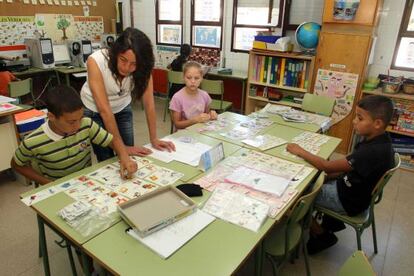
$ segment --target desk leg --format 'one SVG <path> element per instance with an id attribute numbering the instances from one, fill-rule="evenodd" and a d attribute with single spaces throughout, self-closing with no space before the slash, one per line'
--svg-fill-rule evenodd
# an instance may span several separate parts
<path id="1" fill-rule="evenodd" d="M 70 244 L 68 240 L 65 240 L 67 250 L 70 263 L 72 271 L 72 275 L 75 276 L 77 276 L 76 266 L 75 265 L 73 257 L 71 244 Z"/>
<path id="2" fill-rule="evenodd" d="M 44 271 L 46 276 L 50 276 L 50 270 L 48 256 L 46 240 L 44 223 L 42 218 L 38 215 L 37 216 L 38 225 L 39 233 L 39 242 L 41 253 L 43 260 Z"/>
<path id="3" fill-rule="evenodd" d="M 59 86 L 61 84 L 59 72 L 57 71 L 55 71 L 56 76 L 58 84 Z"/>
<path id="4" fill-rule="evenodd" d="M 246 86 L 247 84 L 245 80 L 243 80 L 242 83 L 242 90 L 241 105 L 241 112 L 239 113 L 244 114 L 245 114 L 245 110 L 243 109 L 245 109 L 244 105 L 246 94 L 245 96 L 246 92 Z"/>
<path id="5" fill-rule="evenodd" d="M 83 271 L 85 276 L 90 276 L 91 274 L 90 260 L 87 256 L 83 250 L 81 250 L 81 255 L 83 266 Z"/>
<path id="6" fill-rule="evenodd" d="M 261 276 L 263 273 L 262 268 L 263 270 L 263 259 L 264 255 L 263 246 L 263 241 L 261 241 L 257 247 L 256 249 L 255 256 L 255 275 L 257 276 Z"/>
<path id="7" fill-rule="evenodd" d="M 70 87 L 70 75 L 69 74 L 65 74 L 66 84 L 66 85 Z"/>

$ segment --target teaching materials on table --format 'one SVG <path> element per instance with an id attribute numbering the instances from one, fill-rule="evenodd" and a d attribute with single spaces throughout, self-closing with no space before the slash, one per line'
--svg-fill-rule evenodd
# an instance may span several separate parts
<path id="1" fill-rule="evenodd" d="M 296 189 L 296 188 L 311 172 L 315 169 L 305 166 L 304 166 L 302 170 L 300 170 L 298 174 L 289 182 L 289 187 Z"/>
<path id="2" fill-rule="evenodd" d="M 267 216 L 269 209 L 268 205 L 260 201 L 240 193 L 229 190 L 222 186 L 218 186 L 203 207 L 203 211 L 222 219 L 250 230 L 257 232 Z"/>
<path id="3" fill-rule="evenodd" d="M 0 113 L 14 110 L 22 109 L 22 108 L 13 104 L 9 103 L 5 102 L 7 103 L 0 103 Z"/>
<path id="4" fill-rule="evenodd" d="M 200 132 L 212 131 L 211 132 L 219 131 L 229 126 L 234 124 L 238 124 L 240 121 L 236 119 L 232 118 L 227 118 L 223 116 L 220 115 L 222 115 L 221 113 L 217 119 L 218 120 L 211 120 L 203 124 L 203 126 L 196 131 Z"/>
<path id="5" fill-rule="evenodd" d="M 281 138 L 274 136 L 266 134 L 264 135 L 260 135 L 247 139 L 242 140 L 242 142 L 246 144 L 259 149 L 263 151 L 282 145 L 286 143 L 287 143 L 287 141 Z"/>
<path id="6" fill-rule="evenodd" d="M 9 97 L 1 95 L 0 96 L 0 104 L 4 103 L 8 103 L 16 101 L 16 99 L 14 98 Z"/>
<path id="7" fill-rule="evenodd" d="M 293 138 L 291 142 L 297 144 L 306 150 L 310 152 L 315 155 L 319 153 L 321 146 L 328 142 L 330 138 L 328 136 L 306 131 Z M 285 150 L 284 154 L 289 155 L 293 157 L 296 156 L 289 153 Z"/>
<path id="8" fill-rule="evenodd" d="M 193 166 L 197 166 L 199 164 L 200 156 L 205 152 L 212 148 L 211 146 L 198 142 L 194 139 L 190 137 L 180 137 L 176 138 L 174 137 L 168 136 L 163 138 L 164 141 L 169 141 L 175 144 L 175 151 L 167 152 L 169 151 L 161 151 L 154 148 L 149 144 L 145 146 L 153 151 L 149 156 L 160 160 L 167 163 L 175 160 L 179 162 Z"/>
<path id="9" fill-rule="evenodd" d="M 249 129 L 249 128 L 237 125 L 233 128 L 225 132 L 219 134 L 222 136 L 232 140 L 241 140 L 246 139 L 257 134 L 257 131 Z"/>
<path id="10" fill-rule="evenodd" d="M 118 209 L 122 218 L 132 227 L 136 229 L 137 233 L 142 236 L 146 236 L 192 213 L 196 210 L 196 205 L 190 198 L 173 186 L 166 186 L 168 187 L 163 187 L 137 198 L 131 200 L 118 206 Z"/>
<path id="11" fill-rule="evenodd" d="M 241 166 L 236 169 L 232 174 L 228 175 L 225 179 L 226 182 L 243 185 L 247 186 L 256 190 L 269 193 L 274 194 L 280 197 L 286 189 L 291 179 L 285 179 L 281 177 L 267 173 Z"/>
<path id="12" fill-rule="evenodd" d="M 206 171 L 213 167 L 217 164 L 222 160 L 223 160 L 225 156 L 224 153 L 224 148 L 222 143 L 219 143 L 219 144 L 202 154 L 200 158 L 199 167 L 202 171 Z"/>
<path id="13" fill-rule="evenodd" d="M 134 229 L 128 229 L 127 233 L 139 241 L 165 259 L 170 256 L 185 244 L 212 222 L 216 219 L 214 217 L 198 209 L 194 213 L 160 230 L 145 237 L 141 237 Z"/>

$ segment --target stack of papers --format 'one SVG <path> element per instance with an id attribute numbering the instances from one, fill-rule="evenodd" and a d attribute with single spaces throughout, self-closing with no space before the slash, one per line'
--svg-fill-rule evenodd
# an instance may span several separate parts
<path id="1" fill-rule="evenodd" d="M 91 210 L 92 206 L 89 204 L 85 202 L 81 201 L 76 201 L 73 203 L 68 205 L 59 211 L 59 214 L 70 226 L 75 227 L 80 219 L 88 214 Z"/>
<path id="2" fill-rule="evenodd" d="M 263 223 L 267 216 L 269 209 L 268 205 L 260 201 L 234 191 L 228 190 L 224 187 L 218 186 L 203 207 L 203 211 L 222 219 L 250 230 L 257 232 Z"/>
<path id="3" fill-rule="evenodd" d="M 287 143 L 287 141 L 281 138 L 274 136 L 266 134 L 264 135 L 259 135 L 253 138 L 247 139 L 242 140 L 242 142 L 246 144 L 259 149 L 263 151 L 282 145 L 286 143 Z"/>
<path id="4" fill-rule="evenodd" d="M 139 241 L 165 259 L 172 255 L 176 251 L 212 222 L 214 221 L 214 217 L 198 209 L 196 212 L 160 230 L 145 237 L 141 237 L 137 232 L 132 229 L 128 230 L 127 233 Z"/>
<path id="5" fill-rule="evenodd" d="M 211 146 L 198 142 L 194 141 L 194 139 L 185 139 L 185 137 L 174 138 L 172 137 L 167 137 L 162 139 L 165 141 L 169 141 L 174 143 L 176 150 L 171 152 L 165 151 L 161 151 L 154 148 L 149 144 L 144 146 L 152 150 L 152 154 L 148 155 L 163 162 L 168 163 L 175 160 L 176 161 L 193 166 L 198 166 L 200 159 L 201 155 L 212 148 Z"/>

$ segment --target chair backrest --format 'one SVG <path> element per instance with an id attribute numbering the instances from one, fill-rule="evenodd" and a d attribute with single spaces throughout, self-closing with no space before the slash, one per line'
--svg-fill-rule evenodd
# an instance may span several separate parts
<path id="1" fill-rule="evenodd" d="M 318 95 L 307 93 L 304 96 L 302 104 L 302 108 L 303 110 L 319 114 L 326 116 L 331 116 L 335 103 L 335 99 L 325 96 Z"/>
<path id="2" fill-rule="evenodd" d="M 224 88 L 223 81 L 221 80 L 213 80 L 203 79 L 203 81 L 201 83 L 201 89 L 206 91 L 207 92 L 212 95 L 220 95 L 222 99 L 222 97 L 224 92 Z"/>
<path id="3" fill-rule="evenodd" d="M 168 70 L 168 82 L 170 86 L 174 83 L 177 84 L 184 84 L 183 76 L 183 72 L 175 71 L 170 70 L 169 72 Z"/>
<path id="4" fill-rule="evenodd" d="M 355 251 L 357 252 L 353 253 L 341 267 L 338 274 L 340 276 L 352 276 L 356 275 L 367 276 L 372 276 L 376 275 L 375 271 L 373 269 L 371 264 L 365 254 L 361 251 Z"/>
<path id="5" fill-rule="evenodd" d="M 382 197 L 382 193 L 385 186 L 398 168 L 400 167 L 401 163 L 401 159 L 398 153 L 395 153 L 394 158 L 394 167 L 385 172 L 378 182 L 377 183 L 372 192 L 371 205 L 376 204 L 380 202 Z"/>
<path id="6" fill-rule="evenodd" d="M 17 98 L 28 94 L 30 93 L 32 96 L 33 98 L 32 89 L 32 79 L 30 78 L 28 78 L 23 80 L 17 81 L 13 81 L 8 84 L 8 88 L 10 96 L 11 97 Z"/>

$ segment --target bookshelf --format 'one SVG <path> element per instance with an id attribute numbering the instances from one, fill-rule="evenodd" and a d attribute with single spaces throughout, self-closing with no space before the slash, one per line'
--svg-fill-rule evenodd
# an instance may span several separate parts
<path id="1" fill-rule="evenodd" d="M 245 113 L 248 114 L 255 111 L 256 108 L 264 106 L 268 103 L 272 103 L 301 108 L 301 102 L 294 102 L 293 99 L 302 99 L 304 93 L 309 93 L 314 64 L 314 56 L 302 55 L 298 53 L 289 53 L 264 50 L 252 49 L 249 54 L 248 87 L 248 94 L 246 98 L 245 109 Z M 276 99 L 278 95 L 282 95 L 281 100 Z"/>
<path id="2" fill-rule="evenodd" d="M 414 95 L 411 95 L 399 93 L 394 94 L 382 93 L 381 89 L 375 89 L 377 90 L 369 91 L 364 90 L 361 92 L 365 95 L 382 95 L 391 98 L 394 102 L 395 106 L 393 119 L 387 128 L 387 132 L 391 133 L 394 149 L 400 154 L 402 162 L 401 168 L 410 171 L 414 172 L 414 101 Z"/>

